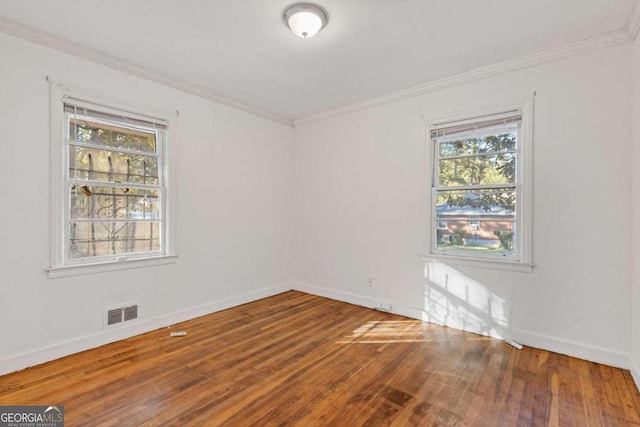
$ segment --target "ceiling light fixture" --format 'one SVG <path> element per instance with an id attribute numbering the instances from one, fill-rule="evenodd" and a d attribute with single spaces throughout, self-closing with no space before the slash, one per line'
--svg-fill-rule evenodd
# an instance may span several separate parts
<path id="1" fill-rule="evenodd" d="M 286 24 L 295 35 L 304 38 L 308 38 L 312 37 L 325 27 L 328 21 L 328 14 L 323 8 L 315 4 L 309 3 L 299 3 L 289 6 L 285 11 L 283 17 Z"/>

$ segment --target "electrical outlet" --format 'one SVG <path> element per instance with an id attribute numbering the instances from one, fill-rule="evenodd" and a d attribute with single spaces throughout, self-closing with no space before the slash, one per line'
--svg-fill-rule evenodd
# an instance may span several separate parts
<path id="1" fill-rule="evenodd" d="M 369 287 L 373 287 L 374 285 L 374 279 L 373 277 L 369 277 L 368 280 L 368 285 Z"/>

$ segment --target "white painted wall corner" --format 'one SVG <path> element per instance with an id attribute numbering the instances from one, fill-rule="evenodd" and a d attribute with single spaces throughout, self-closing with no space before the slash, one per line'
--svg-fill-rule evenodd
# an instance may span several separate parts
<path id="1" fill-rule="evenodd" d="M 292 286 L 293 290 L 331 299 L 344 302 L 369 308 L 374 308 L 375 302 L 372 298 L 342 291 L 330 288 L 324 287 L 302 282 L 292 282 Z"/>

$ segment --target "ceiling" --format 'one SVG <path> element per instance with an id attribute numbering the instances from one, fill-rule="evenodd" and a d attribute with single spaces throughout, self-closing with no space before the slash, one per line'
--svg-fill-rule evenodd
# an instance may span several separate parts
<path id="1" fill-rule="evenodd" d="M 634 10 L 635 0 L 314 0 L 329 12 L 329 24 L 315 38 L 301 39 L 292 34 L 282 21 L 283 11 L 293 0 L 1 0 L 0 16 L 37 30 L 42 41 L 49 35 L 61 37 L 75 46 L 97 49 L 107 57 L 123 60 L 145 73 L 224 101 L 268 117 L 290 122 L 481 68 L 625 29 Z"/>

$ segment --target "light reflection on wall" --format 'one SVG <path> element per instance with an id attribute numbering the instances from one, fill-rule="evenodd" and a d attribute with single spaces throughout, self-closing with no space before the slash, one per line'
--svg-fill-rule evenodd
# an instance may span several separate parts
<path id="1" fill-rule="evenodd" d="M 509 315 L 506 301 L 493 293 L 485 286 L 476 280 L 467 276 L 453 267 L 440 262 L 426 262 L 424 272 L 426 281 L 425 286 L 423 320 L 434 323 L 500 339 L 505 338 L 508 329 Z"/>

